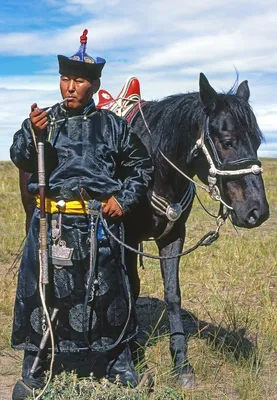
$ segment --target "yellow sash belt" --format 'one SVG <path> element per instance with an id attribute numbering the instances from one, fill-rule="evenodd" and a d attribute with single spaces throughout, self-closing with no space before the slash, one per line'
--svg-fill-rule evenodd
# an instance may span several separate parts
<path id="1" fill-rule="evenodd" d="M 88 210 L 88 202 L 86 201 L 82 202 L 78 201 L 69 201 L 65 202 L 65 206 L 63 209 L 59 210 L 57 207 L 57 202 L 58 201 L 47 198 L 45 200 L 45 211 L 52 214 L 60 212 L 68 214 L 87 214 Z M 36 195 L 36 205 L 39 209 L 40 207 L 40 197 Z"/>

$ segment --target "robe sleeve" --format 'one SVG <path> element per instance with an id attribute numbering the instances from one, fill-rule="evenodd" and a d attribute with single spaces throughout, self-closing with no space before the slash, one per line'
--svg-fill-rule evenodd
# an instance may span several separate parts
<path id="1" fill-rule="evenodd" d="M 137 204 L 143 195 L 145 195 L 151 181 L 153 172 L 153 167 L 151 159 L 147 150 L 135 132 L 127 125 L 126 121 L 121 121 L 121 129 L 122 133 L 118 156 L 119 156 L 118 164 L 119 168 L 118 176 L 122 181 L 122 189 L 114 195 L 115 198 L 120 205 L 125 214 L 130 212 L 133 206 Z"/>
<path id="2" fill-rule="evenodd" d="M 29 172 L 35 172 L 37 169 L 37 152 L 33 137 L 31 131 L 31 126 L 30 119 L 26 119 L 22 124 L 21 129 L 14 134 L 13 143 L 10 148 L 10 155 L 11 159 L 16 166 L 24 171 Z"/>
<path id="3" fill-rule="evenodd" d="M 38 160 L 37 145 L 35 137 L 31 130 L 31 126 L 30 119 L 26 119 L 23 123 L 21 129 L 14 134 L 13 143 L 10 149 L 10 155 L 11 159 L 16 166 L 21 170 L 31 173 L 37 173 L 38 167 Z M 56 152 L 51 143 L 47 139 L 44 143 L 44 151 L 45 167 L 48 174 L 57 166 L 57 157 Z"/>

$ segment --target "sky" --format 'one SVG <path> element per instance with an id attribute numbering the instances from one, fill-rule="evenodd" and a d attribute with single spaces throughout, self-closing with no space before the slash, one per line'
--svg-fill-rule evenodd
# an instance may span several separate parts
<path id="1" fill-rule="evenodd" d="M 128 77 L 137 76 L 140 82 L 142 97 L 146 100 L 156 100 L 175 93 L 184 93 L 199 90 L 199 73 L 203 72 L 217 92 L 226 92 L 235 84 L 237 72 L 240 81 L 248 80 L 251 94 L 250 102 L 265 138 L 258 152 L 260 157 L 277 157 L 277 40 L 277 11 L 276 0 L 170 0 L 43 0 L 36 2 L 21 0 L 2 0 L 0 7 L 0 160 L 9 160 L 9 149 L 14 135 L 30 112 L 30 105 L 35 102 L 41 107 L 48 107 L 61 100 L 57 58 L 58 53 L 68 56 L 75 54 L 79 46 L 79 38 L 84 29 L 88 29 L 87 54 L 97 56 L 107 59 L 102 75 L 101 86 L 116 97 Z"/>

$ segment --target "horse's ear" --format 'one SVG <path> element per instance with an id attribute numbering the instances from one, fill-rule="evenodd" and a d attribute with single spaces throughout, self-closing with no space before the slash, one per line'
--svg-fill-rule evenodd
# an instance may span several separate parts
<path id="1" fill-rule="evenodd" d="M 246 80 L 239 85 L 237 90 L 236 95 L 241 97 L 248 102 L 248 101 L 250 97 L 250 90 L 248 85 L 248 81 Z"/>
<path id="2" fill-rule="evenodd" d="M 216 105 L 217 97 L 217 92 L 213 89 L 205 75 L 202 73 L 200 73 L 199 81 L 200 93 L 200 97 L 203 104 L 207 111 L 210 112 L 214 110 Z"/>

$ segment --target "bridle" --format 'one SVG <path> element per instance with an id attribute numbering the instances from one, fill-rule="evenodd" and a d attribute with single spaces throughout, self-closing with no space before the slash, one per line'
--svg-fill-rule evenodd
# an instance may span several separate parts
<path id="1" fill-rule="evenodd" d="M 263 172 L 260 161 L 256 159 L 247 159 L 245 158 L 228 162 L 224 164 L 221 162 L 214 144 L 211 138 L 209 128 L 209 118 L 207 115 L 204 125 L 204 129 L 202 130 L 200 138 L 196 142 L 196 146 L 192 149 L 191 154 L 201 148 L 205 155 L 210 165 L 209 175 L 214 176 L 219 175 L 224 176 L 228 176 L 243 175 L 251 173 L 257 175 Z M 211 151 L 212 157 L 210 154 Z"/>
<path id="2" fill-rule="evenodd" d="M 207 116 L 203 125 L 200 137 L 191 151 L 189 156 L 196 158 L 199 154 L 199 149 L 203 153 L 210 167 L 208 173 L 208 186 L 207 188 L 203 185 L 196 182 L 181 170 L 163 154 L 162 150 L 159 150 L 164 159 L 175 169 L 186 178 L 209 193 L 212 200 L 219 201 L 228 209 L 232 210 L 233 208 L 225 202 L 222 198 L 219 187 L 217 185 L 218 176 L 223 177 L 240 176 L 249 174 L 260 175 L 263 171 L 260 161 L 256 159 L 248 159 L 244 158 L 226 163 L 223 164 L 220 160 L 218 153 L 210 135 L 209 126 L 210 121 L 209 116 Z"/>

